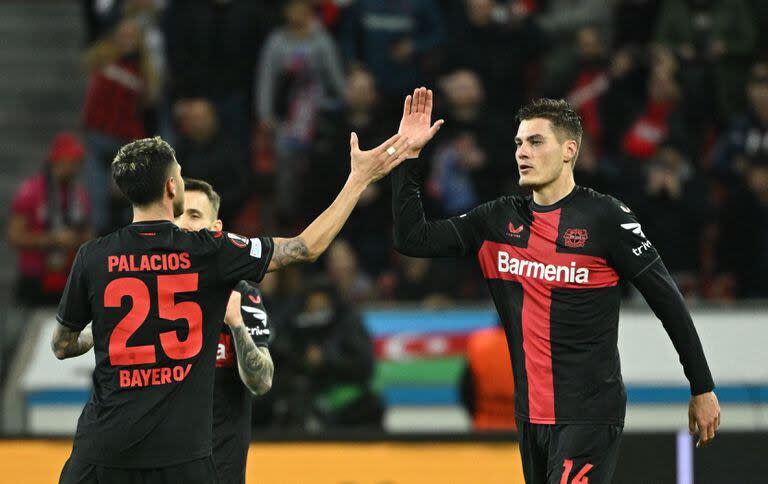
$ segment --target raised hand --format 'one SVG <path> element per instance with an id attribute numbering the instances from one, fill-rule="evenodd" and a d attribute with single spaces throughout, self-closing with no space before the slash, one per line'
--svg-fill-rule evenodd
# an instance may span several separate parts
<path id="1" fill-rule="evenodd" d="M 408 157 L 411 144 L 408 135 L 396 134 L 375 148 L 365 151 L 360 150 L 357 134 L 352 132 L 350 138 L 351 176 L 357 178 L 367 186 L 385 176 Z"/>
<path id="2" fill-rule="evenodd" d="M 430 141 L 440 128 L 445 121 L 441 119 L 431 125 L 431 119 L 433 104 L 433 92 L 424 87 L 414 89 L 413 95 L 408 95 L 405 100 L 403 112 L 399 128 L 398 133 L 409 138 L 411 142 L 408 158 L 417 158 L 425 145 Z"/>

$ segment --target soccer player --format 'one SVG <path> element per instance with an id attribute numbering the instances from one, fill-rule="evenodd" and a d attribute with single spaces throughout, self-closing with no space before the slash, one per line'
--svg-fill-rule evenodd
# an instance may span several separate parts
<path id="1" fill-rule="evenodd" d="M 268 317 L 260 291 L 246 281 L 239 281 L 228 303 L 225 319 L 227 324 L 221 324 L 216 361 L 213 412 L 213 459 L 219 484 L 244 484 L 248 449 L 251 437 L 251 420 L 252 394 L 261 395 L 270 390 L 274 366 L 268 347 L 270 332 Z M 221 198 L 209 183 L 200 180 L 185 178 L 185 204 L 184 213 L 176 219 L 176 225 L 186 231 L 197 231 L 205 229 L 215 232 L 222 231 L 222 221 L 217 217 Z"/>
<path id="2" fill-rule="evenodd" d="M 360 151 L 355 133 L 350 138 L 351 173 L 335 201 L 296 238 L 244 237 L 226 232 L 185 232 L 172 223 L 184 210 L 184 182 L 173 149 L 159 138 L 139 140 L 121 147 L 112 164 L 113 180 L 133 205 L 133 223 L 111 234 L 84 244 L 79 250 L 60 303 L 52 344 L 55 355 L 61 359 L 80 355 L 94 347 L 96 363 L 93 378 L 94 391 L 80 417 L 71 455 L 61 472 L 60 483 L 182 482 L 191 484 L 217 482 L 212 457 L 212 413 L 215 360 L 221 324 L 232 289 L 241 279 L 260 281 L 265 272 L 277 270 L 286 265 L 316 260 L 338 233 L 366 186 L 382 177 L 403 160 L 409 143 L 405 136 L 396 135 L 370 151 Z M 92 335 L 83 329 L 92 320 Z"/>
<path id="3" fill-rule="evenodd" d="M 620 370 L 617 339 L 621 279 L 629 280 L 637 287 L 664 326 L 678 354 L 691 389 L 689 429 L 693 435 L 697 425 L 701 436 L 696 446 L 710 443 L 719 425 L 720 411 L 714 385 L 695 327 L 679 291 L 630 208 L 614 198 L 574 184 L 573 168 L 581 142 L 582 129 L 579 117 L 566 102 L 540 98 L 519 110 L 515 156 L 522 186 L 532 190 L 532 197 L 505 196 L 479 206 L 463 215 L 444 220 L 426 222 L 420 195 L 421 173 L 415 161 L 406 163 L 392 173 L 396 250 L 414 257 L 477 256 L 505 330 L 514 372 L 516 395 L 515 402 L 524 475 L 527 483 L 609 483 L 615 467 L 625 414 L 626 396 Z M 414 159 L 442 125 L 442 119 L 431 125 L 432 92 L 421 87 L 406 99 L 399 132 L 413 140 L 409 157 Z"/>

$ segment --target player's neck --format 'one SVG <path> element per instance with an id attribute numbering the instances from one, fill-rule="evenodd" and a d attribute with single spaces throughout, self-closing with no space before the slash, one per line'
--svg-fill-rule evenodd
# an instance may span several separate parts
<path id="1" fill-rule="evenodd" d="M 163 220 L 174 221 L 172 206 L 159 203 L 154 204 L 143 207 L 133 207 L 133 223 Z"/>
<path id="2" fill-rule="evenodd" d="M 575 182 L 572 174 L 569 176 L 562 176 L 548 184 L 533 190 L 533 201 L 539 205 L 546 206 L 554 204 L 564 198 L 571 193 L 575 186 Z"/>

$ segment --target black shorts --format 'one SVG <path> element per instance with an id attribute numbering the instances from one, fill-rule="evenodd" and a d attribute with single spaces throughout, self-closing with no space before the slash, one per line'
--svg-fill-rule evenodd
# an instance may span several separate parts
<path id="1" fill-rule="evenodd" d="M 520 439 L 520 451 L 526 484 L 601 484 L 610 483 L 615 470 L 622 433 L 622 427 L 618 425 L 594 425 L 564 424 L 548 425 L 534 424 L 518 421 L 518 428 Z"/>
<path id="2" fill-rule="evenodd" d="M 216 476 L 212 456 L 202 458 L 162 468 L 118 468 L 95 465 L 83 462 L 70 457 L 65 464 L 59 480 L 59 484 L 176 484 L 180 483 L 191 484 L 209 484 L 218 482 Z"/>

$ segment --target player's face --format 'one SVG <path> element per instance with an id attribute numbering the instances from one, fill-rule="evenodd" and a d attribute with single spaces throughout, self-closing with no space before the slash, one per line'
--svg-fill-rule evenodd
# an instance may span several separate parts
<path id="1" fill-rule="evenodd" d="M 171 175 L 174 180 L 176 188 L 175 196 L 172 201 L 173 203 L 173 215 L 177 218 L 183 214 L 185 205 L 185 188 L 184 181 L 181 175 L 181 168 L 177 161 L 175 162 L 171 169 Z"/>
<path id="2" fill-rule="evenodd" d="M 215 218 L 214 209 L 208 198 L 203 192 L 195 191 L 189 191 L 185 193 L 185 204 L 184 211 L 181 216 L 176 219 L 176 225 L 182 229 L 188 231 L 198 231 L 203 229 L 216 230 L 221 230 L 220 222 Z"/>
<path id="3" fill-rule="evenodd" d="M 515 155 L 520 176 L 519 181 L 520 186 L 534 189 L 548 185 L 559 178 L 568 164 L 564 162 L 566 155 L 566 146 L 568 142 L 560 143 L 554 132 L 550 121 L 541 117 L 528 120 L 523 120 L 520 124 L 515 140 L 517 147 Z"/>

